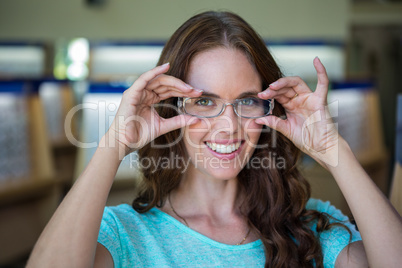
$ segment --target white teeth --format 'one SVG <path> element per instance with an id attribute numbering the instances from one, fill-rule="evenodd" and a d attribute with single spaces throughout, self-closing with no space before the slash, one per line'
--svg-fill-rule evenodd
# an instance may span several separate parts
<path id="1" fill-rule="evenodd" d="M 231 153 L 235 151 L 240 147 L 241 143 L 242 142 L 238 142 L 230 144 L 221 144 L 206 142 L 207 146 L 213 150 L 219 153 L 227 153 L 225 154 Z"/>

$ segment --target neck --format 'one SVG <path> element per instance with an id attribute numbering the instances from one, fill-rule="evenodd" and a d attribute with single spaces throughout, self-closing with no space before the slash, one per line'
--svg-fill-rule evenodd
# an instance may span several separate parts
<path id="1" fill-rule="evenodd" d="M 240 212 L 240 205 L 243 197 L 238 190 L 238 182 L 237 178 L 227 179 L 220 179 L 208 177 L 199 172 L 189 172 L 191 169 L 184 174 L 179 186 L 170 193 L 163 209 L 167 213 L 192 229 L 216 241 L 228 244 L 234 244 L 238 245 L 259 239 L 252 233 L 247 220 Z"/>
<path id="2" fill-rule="evenodd" d="M 209 177 L 194 169 L 189 169 L 184 175 L 178 188 L 171 192 L 171 196 L 176 210 L 180 211 L 184 214 L 190 215 L 195 212 L 199 215 L 218 220 L 221 219 L 230 219 L 234 216 L 241 216 L 239 208 L 240 204 L 240 198 L 238 188 L 238 183 L 237 178 L 227 179 L 223 180 Z"/>

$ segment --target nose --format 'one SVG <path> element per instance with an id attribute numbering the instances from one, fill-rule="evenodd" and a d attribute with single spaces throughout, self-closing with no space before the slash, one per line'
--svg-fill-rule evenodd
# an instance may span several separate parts
<path id="1" fill-rule="evenodd" d="M 220 116 L 216 117 L 215 123 L 219 125 L 216 126 L 218 127 L 220 131 L 225 132 L 229 134 L 237 133 L 239 126 L 240 122 L 239 118 L 235 112 L 233 104 L 229 103 L 228 102 L 225 106 L 224 111 Z"/>

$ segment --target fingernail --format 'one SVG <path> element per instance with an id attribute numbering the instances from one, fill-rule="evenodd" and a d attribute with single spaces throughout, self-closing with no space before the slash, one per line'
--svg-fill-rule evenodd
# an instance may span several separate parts
<path id="1" fill-rule="evenodd" d="M 188 89 L 193 89 L 193 87 L 191 85 L 187 84 L 185 84 Z"/>
<path id="2" fill-rule="evenodd" d="M 205 92 L 201 89 L 195 89 L 195 88 L 193 89 L 199 92 Z"/>
<path id="3" fill-rule="evenodd" d="M 279 83 L 276 81 L 272 83 L 268 86 L 275 86 Z"/>
<path id="4" fill-rule="evenodd" d="M 168 61 L 166 64 L 165 62 L 162 66 L 161 64 L 162 67 L 166 66 L 170 64 Z"/>

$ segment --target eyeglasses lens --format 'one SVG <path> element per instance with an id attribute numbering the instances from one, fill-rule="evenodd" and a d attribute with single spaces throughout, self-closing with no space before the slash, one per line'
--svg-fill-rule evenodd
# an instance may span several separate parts
<path id="1" fill-rule="evenodd" d="M 215 98 L 207 97 L 199 97 L 197 98 L 186 98 L 183 103 L 185 112 L 191 115 L 202 117 L 214 117 L 220 115 L 221 112 L 226 104 L 223 100 Z M 267 115 L 271 112 L 271 100 L 263 100 L 258 98 L 250 97 L 236 100 L 233 104 L 237 114 L 242 117 L 250 118 L 254 118 L 261 117 Z"/>

